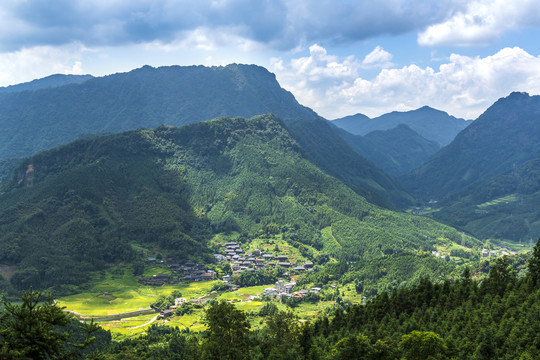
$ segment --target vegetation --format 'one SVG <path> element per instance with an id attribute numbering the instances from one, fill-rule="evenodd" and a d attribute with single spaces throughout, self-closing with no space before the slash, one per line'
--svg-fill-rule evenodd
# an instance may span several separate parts
<path id="1" fill-rule="evenodd" d="M 508 172 L 480 185 L 455 194 L 440 203 L 440 210 L 432 214 L 433 218 L 463 229 L 479 238 L 508 239 L 528 245 L 530 239 L 534 239 L 540 232 L 540 210 L 537 205 L 540 201 L 540 158 L 536 158 Z"/>
<path id="2" fill-rule="evenodd" d="M 403 175 L 411 171 L 425 162 L 429 157 L 437 152 L 441 148 L 440 144 L 434 141 L 427 140 L 403 123 L 394 128 L 389 130 L 380 130 L 374 131 L 364 136 L 351 134 L 342 129 L 335 128 L 338 135 L 344 139 L 350 147 L 360 155 L 371 161 L 378 167 L 388 174 L 395 177 Z"/>
<path id="3" fill-rule="evenodd" d="M 337 180 L 325 174 L 306 159 L 302 149 L 279 120 L 269 115 L 249 119 L 227 118 L 175 128 L 162 126 L 154 130 L 141 130 L 114 135 L 84 139 L 28 158 L 18 166 L 10 182 L 4 184 L 0 198 L 0 263 L 19 267 L 11 279 L 12 286 L 21 289 L 33 286 L 43 289 L 52 287 L 60 294 L 71 292 L 89 280 L 93 271 L 105 269 L 108 263 L 126 262 L 136 264 L 146 257 L 156 255 L 181 262 L 190 258 L 204 262 L 214 261 L 207 246 L 216 233 L 240 233 L 239 241 L 245 244 L 258 237 L 269 243 L 279 237 L 305 258 L 314 259 L 320 249 L 339 260 L 354 261 L 407 251 L 431 251 L 435 246 L 451 244 L 461 240 L 461 233 L 431 220 L 385 210 L 371 204 Z M 468 247 L 478 246 L 477 240 L 467 236 L 465 240 Z M 133 272 L 140 273 L 140 266 L 133 266 Z"/>
<path id="4" fill-rule="evenodd" d="M 110 334 L 106 334 L 91 322 L 82 326 L 74 325 L 79 323 L 74 320 L 58 306 L 55 303 L 50 294 L 46 297 L 40 292 L 31 290 L 23 292 L 20 305 L 3 300 L 4 309 L 0 314 L 0 358 L 5 359 L 77 359 L 84 354 L 88 354 L 87 347 L 96 340 L 94 333 L 98 332 L 100 345 L 110 343 Z M 77 331 L 76 339 L 84 333 L 83 341 L 78 342 L 69 342 L 74 337 L 72 331 Z"/>
<path id="5" fill-rule="evenodd" d="M 428 200 L 432 198 L 441 199 L 469 187 L 482 184 L 523 164 L 528 161 L 540 156 L 540 147 L 536 134 L 540 133 L 540 126 L 537 120 L 540 107 L 540 96 L 530 96 L 525 93 L 512 93 L 508 97 L 500 99 L 488 109 L 468 127 L 458 134 L 453 142 L 444 148 L 410 175 L 402 178 L 404 184 L 421 198 Z"/>
<path id="6" fill-rule="evenodd" d="M 116 344 L 106 351 L 105 358 L 125 358 L 135 354 L 139 357 L 169 359 L 213 359 L 218 358 L 241 359 L 444 359 L 534 359 L 540 356 L 538 317 L 540 313 L 540 290 L 537 279 L 540 248 L 539 242 L 529 263 L 529 272 L 521 279 L 510 269 L 506 258 L 498 258 L 487 278 L 480 283 L 472 278 L 468 268 L 459 280 L 435 284 L 424 278 L 416 285 L 379 294 L 364 306 L 344 303 L 337 306 L 332 316 L 322 315 L 312 322 L 301 322 L 293 312 L 278 310 L 267 304 L 264 308 L 264 327 L 250 331 L 246 313 L 236 308 L 233 304 L 222 302 L 209 306 L 205 311 L 208 329 L 201 335 L 181 331 L 177 328 L 153 326 L 146 335 Z"/>

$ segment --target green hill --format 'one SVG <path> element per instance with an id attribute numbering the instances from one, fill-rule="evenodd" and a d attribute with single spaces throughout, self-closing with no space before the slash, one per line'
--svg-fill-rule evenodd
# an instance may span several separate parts
<path id="1" fill-rule="evenodd" d="M 134 264 L 145 256 L 158 254 L 181 261 L 190 258 L 206 261 L 210 259 L 209 241 L 218 233 L 231 236 L 246 244 L 255 240 L 270 243 L 281 241 L 301 252 L 306 259 L 325 253 L 344 261 L 371 259 L 398 252 L 430 251 L 437 246 L 449 246 L 462 240 L 460 232 L 429 219 L 394 212 L 374 206 L 335 178 L 327 175 L 306 159 L 304 150 L 291 136 L 281 121 L 270 115 L 251 118 L 225 118 L 188 125 L 180 128 L 162 126 L 152 130 L 139 130 L 84 139 L 27 158 L 16 168 L 9 182 L 3 183 L 0 198 L 0 264 L 18 267 L 10 282 L 17 288 L 54 288 L 61 293 L 90 279 L 92 271 L 104 269 L 107 264 L 122 261 Z M 467 247 L 477 245 L 477 239 L 465 237 Z"/>
<path id="2" fill-rule="evenodd" d="M 250 117 L 271 112 L 291 125 L 291 131 L 296 140 L 300 142 L 312 160 L 325 171 L 335 176 L 372 201 L 387 207 L 409 203 L 412 197 L 401 189 L 394 181 L 356 154 L 340 139 L 331 130 L 314 111 L 299 104 L 291 93 L 281 88 L 274 75 L 260 66 L 232 64 L 224 67 L 191 66 L 187 67 L 174 66 L 155 68 L 148 66 L 125 73 L 93 78 L 78 84 L 72 84 L 33 91 L 23 91 L 0 94 L 0 159 L 11 158 L 21 158 L 86 136 L 145 128 L 154 128 L 163 124 L 177 126 L 208 120 L 221 116 L 237 116 Z M 37 82 L 41 84 L 50 83 L 49 78 Z"/>
<path id="3" fill-rule="evenodd" d="M 432 214 L 435 219 L 460 227 L 480 238 L 510 239 L 528 244 L 530 239 L 536 239 L 540 237 L 540 190 L 540 158 L 536 158 L 513 170 L 465 191 L 459 192 L 441 202 L 441 210 Z"/>
<path id="4" fill-rule="evenodd" d="M 349 146 L 359 154 L 372 162 L 386 173 L 395 177 L 406 174 L 422 164 L 432 155 L 436 153 L 440 149 L 440 145 L 434 141 L 429 141 L 403 123 L 394 128 L 389 130 L 380 130 L 374 131 L 364 136 L 351 134 L 342 129 L 336 128 L 337 134 L 346 141 Z"/>
<path id="5" fill-rule="evenodd" d="M 442 198 L 469 187 L 480 184 L 497 176 L 512 170 L 515 166 L 519 166 L 530 160 L 540 156 L 540 143 L 538 139 L 540 132 L 540 96 L 530 96 L 525 93 L 512 93 L 508 97 L 500 99 L 483 113 L 479 118 L 456 136 L 455 140 L 432 157 L 422 166 L 403 178 L 403 184 L 420 196 L 426 199 L 433 198 Z"/>

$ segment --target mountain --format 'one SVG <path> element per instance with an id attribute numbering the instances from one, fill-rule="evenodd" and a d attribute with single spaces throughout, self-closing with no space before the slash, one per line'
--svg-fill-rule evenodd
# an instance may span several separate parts
<path id="1" fill-rule="evenodd" d="M 511 239 L 515 241 L 523 241 L 524 245 L 529 243 L 530 239 L 536 239 L 540 238 L 540 191 L 540 158 L 536 158 L 504 174 L 498 176 L 481 184 L 457 193 L 441 202 L 441 210 L 433 213 L 433 218 L 463 229 L 479 238 Z"/>
<path id="2" fill-rule="evenodd" d="M 456 136 L 455 140 L 432 157 L 422 166 L 403 178 L 403 184 L 423 198 L 442 198 L 472 186 L 480 184 L 497 176 L 512 170 L 528 161 L 540 156 L 540 143 L 538 139 L 540 135 L 540 96 L 530 96 L 525 93 L 512 93 L 508 97 L 500 99 L 489 108 L 475 121 Z"/>
<path id="3" fill-rule="evenodd" d="M 449 246 L 461 240 L 460 232 L 429 219 L 386 210 L 371 204 L 335 178 L 324 173 L 306 158 L 306 153 L 290 134 L 282 122 L 271 115 L 250 118 L 227 118 L 187 125 L 180 128 L 161 126 L 153 130 L 139 130 L 84 139 L 27 158 L 21 162 L 8 182 L 3 183 L 0 193 L 0 264 L 16 267 L 11 282 L 16 288 L 54 288 L 62 294 L 90 279 L 93 271 L 101 270 L 108 264 L 123 261 L 133 265 L 147 256 L 157 254 L 180 261 L 189 258 L 205 262 L 212 258 L 209 243 L 217 234 L 246 244 L 256 240 L 265 244 L 284 243 L 310 260 L 318 254 L 327 254 L 345 262 L 375 258 L 394 253 L 431 251 L 437 246 Z M 466 237 L 467 246 L 479 245 L 474 238 Z"/>
<path id="4" fill-rule="evenodd" d="M 339 119 L 333 121 L 336 125 L 353 134 L 358 135 L 365 135 L 373 131 L 380 130 L 388 130 L 394 128 L 400 124 L 405 124 L 425 138 L 429 140 L 439 142 L 442 146 L 449 144 L 460 131 L 467 127 L 471 123 L 466 120 L 449 115 L 445 112 L 425 106 L 412 111 L 402 112 L 396 111 L 371 119 L 361 114 Z"/>
<path id="5" fill-rule="evenodd" d="M 441 148 L 438 142 L 428 140 L 424 138 L 405 124 L 401 124 L 394 128 L 389 130 L 382 130 L 374 131 L 364 136 L 358 135 L 354 135 L 340 128 L 335 127 L 336 133 L 355 151 L 360 155 L 372 162 L 386 173 L 395 177 L 403 175 L 422 165 L 429 157 L 437 152 Z"/>
<path id="6" fill-rule="evenodd" d="M 351 115 L 341 118 L 330 121 L 338 127 L 343 129 L 352 134 L 358 135 L 359 134 L 365 134 L 364 131 L 365 124 L 371 121 L 370 117 L 360 113 L 356 113 L 358 114 Z"/>
<path id="7" fill-rule="evenodd" d="M 90 135 L 117 132 L 141 128 L 153 128 L 162 124 L 178 126 L 210 119 L 221 116 L 239 116 L 248 117 L 271 112 L 291 125 L 293 136 L 303 144 L 304 149 L 320 167 L 343 181 L 376 203 L 388 207 L 410 202 L 411 197 L 391 179 L 352 151 L 314 111 L 299 104 L 291 93 L 281 88 L 274 75 L 260 66 L 234 64 L 223 67 L 190 66 L 186 67 L 175 66 L 155 68 L 148 66 L 125 73 L 90 79 L 82 83 L 35 91 L 0 94 L 0 158 L 19 158 Z"/>
<path id="8" fill-rule="evenodd" d="M 335 133 L 332 124 L 323 120 L 315 119 L 313 120 L 305 120 L 289 121 L 285 124 L 293 136 L 306 151 L 308 158 L 327 173 L 341 180 L 355 191 L 372 203 L 389 208 L 404 208 L 411 204 L 415 199 L 385 173 L 364 157 L 359 155 L 339 136 Z"/>
<path id="9" fill-rule="evenodd" d="M 71 84 L 79 84 L 84 82 L 94 77 L 90 75 L 73 75 L 55 74 L 39 79 L 33 80 L 29 82 L 9 86 L 5 87 L 0 87 L 0 94 L 5 93 L 27 91 L 33 91 L 42 89 L 53 88 Z"/>
<path id="10" fill-rule="evenodd" d="M 91 79 L 81 83 L 29 92 L 6 93 L 0 96 L 0 158 L 22 157 L 93 134 L 118 132 L 140 128 L 153 128 L 162 124 L 177 126 L 207 120 L 221 116 L 241 116 L 248 117 L 272 112 L 282 119 L 297 118 L 310 119 L 319 117 L 315 112 L 297 103 L 292 94 L 281 88 L 272 74 L 262 67 L 232 64 L 225 67 L 211 67 L 197 66 L 183 67 L 177 66 L 154 68 L 147 66 L 129 72 Z"/>

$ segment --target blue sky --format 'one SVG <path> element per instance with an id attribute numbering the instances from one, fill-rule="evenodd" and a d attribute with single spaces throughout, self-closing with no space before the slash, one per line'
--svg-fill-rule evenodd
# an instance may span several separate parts
<path id="1" fill-rule="evenodd" d="M 367 1 L 339 0 L 196 0 L 1 0 L 0 5 L 0 86 L 15 84 L 57 73 L 104 75 L 131 70 L 144 65 L 224 65 L 235 62 L 261 65 L 274 72 L 282 86 L 292 92 L 299 101 L 329 119 L 357 113 L 375 116 L 394 110 L 405 111 L 427 105 L 446 111 L 454 116 L 474 119 L 496 100 L 515 90 L 540 95 L 540 7 L 537 0 L 389 0 Z"/>

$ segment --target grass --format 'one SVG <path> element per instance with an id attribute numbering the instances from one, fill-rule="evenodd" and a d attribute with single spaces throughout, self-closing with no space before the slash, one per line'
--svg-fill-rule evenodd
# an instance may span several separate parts
<path id="1" fill-rule="evenodd" d="M 79 294 L 58 298 L 57 302 L 68 309 L 87 315 L 109 315 L 149 308 L 158 296 L 163 295 L 168 295 L 175 290 L 179 290 L 185 298 L 191 299 L 200 297 L 208 293 L 216 281 L 198 282 L 181 284 L 167 285 L 156 287 L 144 286 L 137 282 L 136 278 L 129 273 L 129 269 L 123 269 L 120 267 L 123 271 L 119 272 L 117 267 L 111 271 L 107 271 L 102 279 L 94 281 L 91 285 L 89 290 Z"/>
<path id="2" fill-rule="evenodd" d="M 501 204 L 507 204 L 513 202 L 515 202 L 519 200 L 516 194 L 513 194 L 502 197 L 486 202 L 482 204 L 477 205 L 478 208 L 482 209 L 491 206 L 493 206 Z"/>

